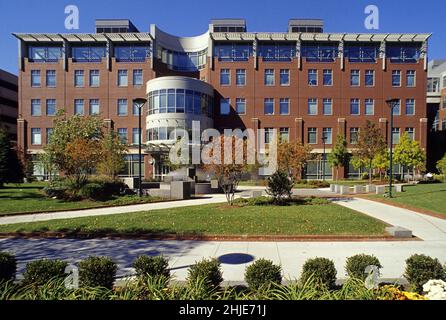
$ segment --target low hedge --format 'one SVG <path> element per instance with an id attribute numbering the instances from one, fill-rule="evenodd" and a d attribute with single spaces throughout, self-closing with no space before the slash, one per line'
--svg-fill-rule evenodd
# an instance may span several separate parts
<path id="1" fill-rule="evenodd" d="M 135 270 L 137 277 L 144 279 L 148 277 L 160 277 L 170 278 L 170 272 L 168 264 L 168 260 L 162 256 L 153 256 L 142 255 L 137 257 L 137 259 L 133 263 L 133 267 Z"/>
<path id="2" fill-rule="evenodd" d="M 345 269 L 346 272 L 349 277 L 364 280 L 366 279 L 367 275 L 364 270 L 369 266 L 373 265 L 379 268 L 378 269 L 382 268 L 380 261 L 375 256 L 371 255 L 362 254 L 358 254 L 350 257 L 347 259 Z"/>
<path id="3" fill-rule="evenodd" d="M 309 259 L 305 262 L 303 266 L 303 270 L 301 276 L 301 283 L 304 284 L 311 278 L 316 284 L 320 286 L 324 286 L 329 289 L 335 286 L 337 271 L 333 262 L 326 258 L 322 258 L 318 257 L 318 258 Z"/>
<path id="4" fill-rule="evenodd" d="M 30 262 L 26 265 L 26 269 L 23 275 L 23 283 L 26 285 L 33 285 L 40 286 L 46 284 L 50 280 L 61 280 L 66 277 L 65 270 L 68 264 L 67 262 L 57 259 L 53 260 L 49 259 L 43 259 Z"/>
<path id="5" fill-rule="evenodd" d="M 13 281 L 15 278 L 17 266 L 17 262 L 15 257 L 13 254 L 6 252 L 0 252 L 0 283 L 2 282 Z"/>
<path id="6" fill-rule="evenodd" d="M 263 288 L 267 288 L 273 283 L 277 284 L 281 284 L 282 280 L 282 271 L 280 266 L 276 265 L 270 260 L 263 259 L 259 259 L 252 264 L 246 268 L 245 276 L 245 280 L 251 289 L 256 290 Z"/>
<path id="7" fill-rule="evenodd" d="M 79 273 L 79 281 L 81 287 L 103 287 L 108 289 L 112 289 L 115 280 L 117 269 L 117 264 L 107 257 L 98 257 L 92 256 L 78 263 Z"/>
<path id="8" fill-rule="evenodd" d="M 404 276 L 409 283 L 412 290 L 416 292 L 421 293 L 423 289 L 423 285 L 430 280 L 446 280 L 446 276 L 445 271 L 438 259 L 434 258 L 421 254 L 414 254 L 406 260 L 406 267 L 405 271 Z"/>
<path id="9" fill-rule="evenodd" d="M 218 288 L 223 280 L 221 268 L 221 264 L 218 259 L 213 258 L 211 259 L 203 259 L 194 263 L 188 270 L 188 274 L 187 281 L 190 286 L 195 285 L 199 281 L 203 281 L 208 287 L 210 289 Z"/>

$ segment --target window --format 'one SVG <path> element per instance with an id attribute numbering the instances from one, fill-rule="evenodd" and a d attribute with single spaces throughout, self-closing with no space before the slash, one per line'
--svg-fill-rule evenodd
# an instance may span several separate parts
<path id="1" fill-rule="evenodd" d="M 175 89 L 168 89 L 167 92 L 167 112 L 170 113 L 175 113 Z M 195 106 L 196 102 L 194 105 L 194 111 L 196 110 Z M 194 112 L 197 114 L 200 114 L 199 110 L 198 112 Z M 195 93 L 194 97 L 198 96 Z"/>
<path id="2" fill-rule="evenodd" d="M 135 86 L 139 86 L 143 85 L 143 70 L 141 69 L 137 69 L 133 70 L 133 85 Z"/>
<path id="3" fill-rule="evenodd" d="M 118 116 L 127 116 L 128 112 L 128 110 L 127 99 L 118 99 L 118 108 L 117 112 Z"/>
<path id="4" fill-rule="evenodd" d="M 323 72 L 323 85 L 326 86 L 332 86 L 333 84 L 333 79 L 332 70 L 330 69 L 325 69 Z"/>
<path id="5" fill-rule="evenodd" d="M 401 113 L 401 103 L 399 99 L 394 105 L 392 111 L 393 109 L 393 115 L 400 115 Z"/>
<path id="6" fill-rule="evenodd" d="M 395 87 L 400 87 L 401 85 L 401 71 L 399 70 L 393 70 L 392 73 L 392 86 Z"/>
<path id="7" fill-rule="evenodd" d="M 315 98 L 309 98 L 308 101 L 308 115 L 316 115 L 318 114 L 318 110 L 317 99 Z"/>
<path id="8" fill-rule="evenodd" d="M 427 92 L 436 92 L 438 93 L 440 89 L 440 79 L 438 78 L 428 78 L 427 81 Z"/>
<path id="9" fill-rule="evenodd" d="M 405 129 L 405 131 L 408 135 L 411 140 L 414 140 L 415 138 L 415 129 L 411 127 L 409 127 Z"/>
<path id="10" fill-rule="evenodd" d="M 150 44 L 146 45 L 140 45 L 134 44 L 136 45 L 120 46 L 115 46 L 115 56 L 117 62 L 143 62 L 151 56 Z"/>
<path id="11" fill-rule="evenodd" d="M 133 102 L 132 107 L 132 114 L 135 116 L 139 116 L 140 110 L 140 108 L 139 108 L 137 103 Z"/>
<path id="12" fill-rule="evenodd" d="M 98 115 L 100 112 L 100 104 L 98 99 L 90 99 L 89 106 L 89 114 L 92 115 Z"/>
<path id="13" fill-rule="evenodd" d="M 141 142 L 142 144 L 142 139 L 141 130 L 140 132 L 139 128 L 133 128 L 132 133 L 132 139 L 133 145 L 139 145 L 140 138 L 141 138 Z"/>
<path id="14" fill-rule="evenodd" d="M 289 128 L 280 128 L 279 135 L 280 142 L 289 142 Z"/>
<path id="15" fill-rule="evenodd" d="M 289 113 L 289 107 L 290 105 L 289 98 L 280 98 L 279 109 L 280 114 L 283 115 L 288 115 Z"/>
<path id="16" fill-rule="evenodd" d="M 339 49 L 338 45 L 334 44 L 309 44 L 303 43 L 301 47 L 301 51 L 302 57 L 306 59 L 307 62 L 333 62 L 338 56 Z"/>
<path id="17" fill-rule="evenodd" d="M 118 86 L 121 87 L 127 87 L 128 85 L 128 71 L 126 70 L 118 70 Z"/>
<path id="18" fill-rule="evenodd" d="M 100 71 L 98 70 L 90 70 L 90 75 L 89 80 L 90 84 L 89 82 L 90 87 L 99 87 L 100 85 Z"/>
<path id="19" fill-rule="evenodd" d="M 41 116 L 41 100 L 39 99 L 32 99 L 31 102 L 31 115 L 34 116 Z"/>
<path id="20" fill-rule="evenodd" d="M 419 43 L 408 43 L 404 44 L 386 44 L 386 57 L 389 58 L 392 63 L 412 63 L 417 62 L 420 56 L 421 46 Z"/>
<path id="21" fill-rule="evenodd" d="M 350 100 L 350 114 L 353 115 L 360 115 L 360 100 L 355 98 Z"/>
<path id="22" fill-rule="evenodd" d="M 272 98 L 265 98 L 264 101 L 264 114 L 267 115 L 273 115 L 274 113 L 274 99 Z"/>
<path id="23" fill-rule="evenodd" d="M 375 62 L 379 56 L 379 45 L 375 44 L 365 43 L 355 44 L 357 43 L 345 43 L 344 53 L 345 57 L 349 59 L 349 62 L 360 63 Z"/>
<path id="24" fill-rule="evenodd" d="M 226 86 L 230 85 L 230 70 L 228 69 L 221 69 L 220 72 L 220 85 L 224 85 Z"/>
<path id="25" fill-rule="evenodd" d="M 74 102 L 74 114 L 77 115 L 83 115 L 84 113 L 84 100 L 82 99 L 75 99 Z"/>
<path id="26" fill-rule="evenodd" d="M 330 98 L 324 98 L 323 101 L 323 114 L 326 115 L 332 115 L 332 104 L 333 106 L 332 99 Z"/>
<path id="27" fill-rule="evenodd" d="M 75 70 L 74 75 L 74 83 L 75 87 L 83 87 L 84 85 L 84 71 L 82 70 Z"/>
<path id="28" fill-rule="evenodd" d="M 271 141 L 273 137 L 274 133 L 274 129 L 272 128 L 265 128 L 264 130 L 265 144 L 269 144 Z"/>
<path id="29" fill-rule="evenodd" d="M 138 154 L 134 154 L 132 155 L 125 155 L 124 158 L 125 164 L 124 168 L 119 174 L 119 176 L 124 177 L 138 177 L 139 173 L 139 167 L 140 159 L 142 164 L 141 169 L 143 175 L 145 171 L 145 166 L 144 155 L 143 156 L 142 154 L 141 159 Z"/>
<path id="30" fill-rule="evenodd" d="M 415 113 L 415 100 L 413 99 L 406 99 L 406 115 L 414 115 Z"/>
<path id="31" fill-rule="evenodd" d="M 322 136 L 325 140 L 325 144 L 332 144 L 332 128 L 323 128 Z"/>
<path id="32" fill-rule="evenodd" d="M 443 78 L 442 84 L 443 88 L 446 88 L 446 75 L 444 76 L 443 76 L 442 80 Z"/>
<path id="33" fill-rule="evenodd" d="M 49 142 L 50 144 L 51 136 L 53 133 L 53 128 L 47 128 L 46 131 L 46 141 L 47 145 Z"/>
<path id="34" fill-rule="evenodd" d="M 400 128 L 393 128 L 392 130 L 392 134 L 393 144 L 397 144 L 399 143 L 400 135 Z"/>
<path id="35" fill-rule="evenodd" d="M 197 52 L 178 52 L 167 49 L 157 45 L 157 58 L 161 60 L 162 63 L 166 64 L 169 69 L 172 70 L 190 72 L 199 71 L 197 70 L 203 69 L 206 64 L 207 58 L 207 49 Z"/>
<path id="36" fill-rule="evenodd" d="M 415 87 L 416 81 L 416 72 L 413 70 L 408 70 L 406 74 L 406 86 L 409 87 Z"/>
<path id="37" fill-rule="evenodd" d="M 311 144 L 316 144 L 317 142 L 317 128 L 308 128 L 308 143 Z"/>
<path id="38" fill-rule="evenodd" d="M 72 58 L 73 62 L 101 62 L 104 57 L 106 57 L 106 47 L 104 46 L 90 46 L 86 47 L 73 47 L 72 50 Z"/>
<path id="39" fill-rule="evenodd" d="M 118 128 L 117 130 L 117 134 L 119 138 L 123 144 L 128 144 L 127 131 L 127 129 L 125 128 Z"/>
<path id="40" fill-rule="evenodd" d="M 176 112 L 179 113 L 184 113 L 185 111 L 185 90 L 183 89 L 176 89 Z"/>
<path id="41" fill-rule="evenodd" d="M 47 99 L 46 102 L 46 115 L 49 116 L 55 116 L 56 114 L 56 100 L 54 99 Z"/>
<path id="42" fill-rule="evenodd" d="M 267 86 L 273 86 L 275 82 L 274 79 L 274 70 L 272 69 L 265 69 L 264 74 L 264 85 Z"/>
<path id="43" fill-rule="evenodd" d="M 374 70 L 366 70 L 365 73 L 365 86 L 368 87 L 373 87 L 375 84 L 375 74 Z"/>
<path id="44" fill-rule="evenodd" d="M 236 101 L 236 113 L 239 114 L 245 114 L 246 112 L 246 99 L 244 98 L 237 98 Z"/>
<path id="45" fill-rule="evenodd" d="M 283 86 L 288 86 L 290 84 L 289 69 L 281 69 L 280 72 L 280 85 Z"/>
<path id="46" fill-rule="evenodd" d="M 252 43 L 228 42 L 216 42 L 214 46 L 214 56 L 218 57 L 219 61 L 246 61 L 252 56 L 253 52 Z"/>
<path id="47" fill-rule="evenodd" d="M 42 144 L 41 129 L 39 128 L 31 128 L 31 144 L 34 145 L 40 145 Z"/>
<path id="48" fill-rule="evenodd" d="M 350 78 L 351 86 L 359 86 L 360 84 L 360 71 L 358 70 L 351 70 L 351 74 Z"/>
<path id="49" fill-rule="evenodd" d="M 223 115 L 229 115 L 230 113 L 230 99 L 224 98 L 223 97 L 220 101 L 220 114 Z"/>
<path id="50" fill-rule="evenodd" d="M 29 48 L 29 61 L 32 62 L 56 62 L 60 59 L 62 58 L 62 47 L 52 47 L 38 46 L 34 46 L 30 45 Z"/>
<path id="51" fill-rule="evenodd" d="M 317 86 L 318 82 L 318 75 L 317 70 L 313 69 L 309 69 L 308 72 L 308 85 L 311 86 Z"/>
<path id="52" fill-rule="evenodd" d="M 245 86 L 246 84 L 246 70 L 244 69 L 237 69 L 236 72 L 236 85 L 239 86 Z"/>
<path id="53" fill-rule="evenodd" d="M 31 73 L 31 87 L 40 87 L 41 85 L 41 75 L 40 70 L 32 70 Z"/>
<path id="54" fill-rule="evenodd" d="M 374 115 L 374 99 L 365 99 L 365 115 Z"/>
<path id="55" fill-rule="evenodd" d="M 261 56 L 263 61 L 291 61 L 294 56 L 295 58 L 296 52 L 296 45 L 289 43 L 281 43 L 277 42 L 275 43 L 267 42 L 260 42 L 258 47 L 258 54 L 260 58 Z"/>
<path id="56" fill-rule="evenodd" d="M 47 70 L 46 73 L 46 86 L 49 87 L 53 88 L 56 87 L 56 71 L 54 70 Z"/>
<path id="57" fill-rule="evenodd" d="M 351 127 L 353 128 L 350 128 L 350 144 L 357 144 L 359 139 L 359 128 L 355 127 Z"/>

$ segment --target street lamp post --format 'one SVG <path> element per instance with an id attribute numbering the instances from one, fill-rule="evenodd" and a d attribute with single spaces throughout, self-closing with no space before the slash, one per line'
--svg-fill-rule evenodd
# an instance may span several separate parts
<path id="1" fill-rule="evenodd" d="M 327 138 L 323 132 L 322 136 L 323 148 L 322 166 L 322 178 L 324 182 L 325 180 L 325 165 L 326 151 L 325 146 Z"/>
<path id="2" fill-rule="evenodd" d="M 390 173 L 389 180 L 389 190 L 388 197 L 392 199 L 392 190 L 393 170 L 393 123 L 394 108 L 399 101 L 399 99 L 390 99 L 386 100 L 386 102 L 389 106 L 390 112 L 390 153 L 389 158 L 390 162 L 389 175 Z"/>
<path id="3" fill-rule="evenodd" d="M 144 106 L 147 102 L 147 99 L 141 98 L 137 98 L 133 100 L 134 106 L 135 104 L 138 109 L 139 119 L 139 174 L 138 193 L 139 197 L 142 197 L 142 128 L 141 124 L 142 112 Z"/>

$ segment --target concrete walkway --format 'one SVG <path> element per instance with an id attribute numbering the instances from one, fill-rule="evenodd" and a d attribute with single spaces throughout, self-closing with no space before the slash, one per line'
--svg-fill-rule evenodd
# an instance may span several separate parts
<path id="1" fill-rule="evenodd" d="M 13 252 L 17 255 L 19 273 L 23 272 L 26 263 L 32 260 L 44 258 L 58 258 L 74 263 L 91 255 L 109 256 L 119 264 L 118 277 L 132 274 L 131 264 L 138 255 L 143 254 L 155 255 L 162 254 L 170 259 L 171 270 L 176 280 L 185 280 L 187 276 L 187 268 L 196 261 L 208 257 L 218 257 L 222 263 L 224 281 L 231 283 L 243 282 L 245 269 L 254 259 L 265 258 L 270 259 L 281 265 L 285 279 L 294 279 L 299 277 L 301 272 L 303 263 L 309 258 L 318 257 L 326 257 L 333 260 L 338 271 L 337 277 L 341 279 L 345 278 L 344 266 L 347 257 L 360 253 L 373 254 L 378 257 L 383 266 L 382 273 L 382 279 L 397 279 L 403 276 L 405 265 L 405 261 L 411 254 L 420 253 L 439 258 L 442 263 L 446 263 L 446 242 L 442 241 L 369 242 L 227 242 L 211 241 L 207 242 L 193 241 L 165 241 L 92 239 L 86 240 L 64 239 L 0 239 L 0 251 L 6 250 Z"/>
<path id="2" fill-rule="evenodd" d="M 17 255 L 20 273 L 28 261 L 43 258 L 59 258 L 74 263 L 91 255 L 104 255 L 113 258 L 119 265 L 119 276 L 125 276 L 132 272 L 131 267 L 132 262 L 139 254 L 163 254 L 169 258 L 172 271 L 177 280 L 184 280 L 187 275 L 187 268 L 196 261 L 206 257 L 217 257 L 222 261 L 223 275 L 226 282 L 235 283 L 242 282 L 246 266 L 259 258 L 267 258 L 282 266 L 285 279 L 299 278 L 302 266 L 306 259 L 317 256 L 330 258 L 335 262 L 339 279 L 345 278 L 344 265 L 347 257 L 360 253 L 372 254 L 378 257 L 383 265 L 382 279 L 400 279 L 404 273 L 405 261 L 410 255 L 417 253 L 439 258 L 442 263 L 446 263 L 446 221 L 412 211 L 360 198 L 336 199 L 337 204 L 363 213 L 391 224 L 410 229 L 421 241 L 325 242 L 239 242 L 203 241 L 164 241 L 91 239 L 87 240 L 65 239 L 0 239 L 0 251 L 4 250 L 13 252 Z M 85 216 L 94 216 L 205 204 L 226 202 L 224 195 L 214 195 L 199 199 L 138 205 L 124 207 L 108 208 L 0 218 L 0 224 L 37 221 Z M 245 187 L 239 196 L 243 196 L 248 189 L 262 189 Z M 318 192 L 328 192 L 324 190 L 318 190 Z"/>

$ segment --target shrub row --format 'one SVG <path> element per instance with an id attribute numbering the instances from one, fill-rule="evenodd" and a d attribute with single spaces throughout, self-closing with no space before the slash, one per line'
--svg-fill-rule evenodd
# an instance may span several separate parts
<path id="1" fill-rule="evenodd" d="M 119 195 L 126 185 L 120 180 L 114 180 L 107 178 L 98 177 L 89 180 L 79 186 L 66 178 L 61 178 L 53 180 L 50 184 L 43 189 L 44 192 L 48 197 L 66 200 L 78 200 L 83 199 L 100 200 L 104 200 L 116 195 Z"/>
<path id="2" fill-rule="evenodd" d="M 409 283 L 412 291 L 422 292 L 424 284 L 430 280 L 446 280 L 446 268 L 442 266 L 438 259 L 424 255 L 416 254 L 406 259 L 406 268 L 404 276 Z M 89 257 L 78 264 L 80 287 L 102 287 L 112 289 L 117 270 L 117 264 L 107 257 Z M 67 263 L 63 261 L 43 259 L 29 262 L 23 275 L 23 284 L 39 286 L 51 280 L 60 280 L 65 278 Z M 332 289 L 335 285 L 337 271 L 333 262 L 329 259 L 317 257 L 306 261 L 303 266 L 300 281 L 302 285 L 308 282 L 314 283 L 321 289 Z M 280 284 L 282 280 L 282 271 L 281 267 L 266 259 L 259 259 L 247 267 L 245 273 L 245 280 L 250 288 L 255 291 L 267 288 L 274 284 Z M 209 290 L 218 289 L 223 279 L 220 261 L 214 258 L 198 261 L 188 269 L 187 283 L 191 286 L 199 284 Z M 152 257 L 143 255 L 137 258 L 133 264 L 137 278 L 145 281 L 150 278 L 161 278 L 165 280 L 170 279 L 170 272 L 167 259 L 161 256 Z M 347 259 L 345 267 L 345 271 L 350 278 L 364 280 L 366 276 L 365 271 L 366 267 L 372 265 L 382 269 L 380 261 L 373 255 L 357 254 Z M 14 255 L 4 252 L 0 252 L 0 282 L 13 281 L 15 277 L 17 264 Z"/>

